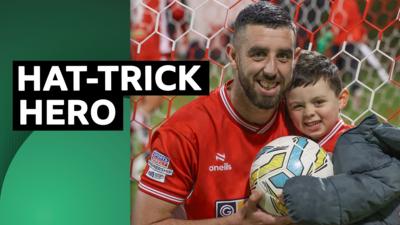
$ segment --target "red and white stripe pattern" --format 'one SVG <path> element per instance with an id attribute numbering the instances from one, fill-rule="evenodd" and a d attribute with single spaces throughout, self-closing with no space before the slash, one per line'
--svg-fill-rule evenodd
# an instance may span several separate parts
<path id="1" fill-rule="evenodd" d="M 225 154 L 220 153 L 216 153 L 216 160 L 219 161 L 217 160 L 221 161 L 225 161 Z"/>
<path id="2" fill-rule="evenodd" d="M 255 132 L 259 134 L 262 134 L 266 132 L 272 125 L 274 123 L 277 116 L 277 112 L 273 115 L 272 119 L 264 126 L 260 128 L 245 121 L 237 114 L 232 105 L 227 94 L 227 89 L 226 85 L 223 85 L 220 89 L 220 95 L 223 103 L 229 113 L 234 120 L 242 126 L 253 132 Z M 229 81 L 228 85 L 231 83 Z"/>
<path id="3" fill-rule="evenodd" d="M 185 199 L 181 198 L 168 194 L 165 193 L 150 187 L 140 182 L 139 185 L 138 185 L 141 190 L 151 195 L 156 196 L 167 201 L 175 204 L 179 204 L 183 203 Z"/>
<path id="4" fill-rule="evenodd" d="M 341 118 L 337 123 L 332 129 L 324 138 L 320 140 L 318 144 L 321 146 L 322 146 L 326 143 L 333 137 L 334 137 L 337 132 L 341 129 L 344 124 L 344 122 Z"/>

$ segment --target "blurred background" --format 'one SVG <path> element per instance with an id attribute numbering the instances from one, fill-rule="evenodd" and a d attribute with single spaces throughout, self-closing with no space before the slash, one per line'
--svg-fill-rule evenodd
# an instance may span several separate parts
<path id="1" fill-rule="evenodd" d="M 298 28 L 297 45 L 304 49 L 315 50 L 328 56 L 339 68 L 346 87 L 350 90 L 351 98 L 346 108 L 342 113 L 342 117 L 348 124 L 356 124 L 369 114 L 374 113 L 383 121 L 400 127 L 400 0 L 271 0 L 271 2 L 282 6 L 290 13 Z M 230 40 L 232 32 L 232 23 L 240 10 L 257 1 L 242 0 L 131 0 L 131 60 L 210 60 L 210 80 L 211 90 L 231 79 L 233 71 L 228 62 L 224 49 Z M 132 111 L 131 118 L 131 161 L 132 199 L 136 189 L 136 181 L 145 162 L 148 141 L 155 130 L 179 108 L 195 98 L 182 96 L 137 96 L 131 98 Z"/>

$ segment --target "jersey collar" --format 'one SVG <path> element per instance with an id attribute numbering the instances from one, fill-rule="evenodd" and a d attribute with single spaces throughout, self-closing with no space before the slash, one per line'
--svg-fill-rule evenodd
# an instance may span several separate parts
<path id="1" fill-rule="evenodd" d="M 229 97 L 227 93 L 227 87 L 231 85 L 233 81 L 231 80 L 230 80 L 220 88 L 219 93 L 220 96 L 223 104 L 229 114 L 233 120 L 241 126 L 251 131 L 256 133 L 261 134 L 265 133 L 274 123 L 276 119 L 278 110 L 275 112 L 272 118 L 269 122 L 262 126 L 258 126 L 250 123 L 240 116 L 234 108 Z"/>
<path id="2" fill-rule="evenodd" d="M 321 139 L 318 143 L 321 147 L 322 146 L 330 140 L 337 132 L 338 131 L 341 129 L 344 124 L 344 121 L 341 119 L 339 119 L 339 121 L 337 123 L 325 137 Z"/>

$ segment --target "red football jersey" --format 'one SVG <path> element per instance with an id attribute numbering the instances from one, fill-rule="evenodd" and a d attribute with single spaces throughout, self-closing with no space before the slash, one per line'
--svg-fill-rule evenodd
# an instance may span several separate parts
<path id="1" fill-rule="evenodd" d="M 161 127 L 155 133 L 152 140 L 152 152 L 148 164 L 143 173 L 139 185 L 140 190 L 157 198 L 176 204 L 184 204 L 188 219 L 197 219 L 212 218 L 230 215 L 236 212 L 243 205 L 244 201 L 249 195 L 249 174 L 251 165 L 258 151 L 267 143 L 279 137 L 289 135 L 289 120 L 286 114 L 283 102 L 271 121 L 263 126 L 260 126 L 246 122 L 234 109 L 227 94 L 227 87 L 229 83 L 211 92 L 210 96 L 198 98 L 179 110 Z"/>
<path id="2" fill-rule="evenodd" d="M 344 121 L 340 119 L 337 123 L 327 135 L 321 139 L 318 143 L 326 152 L 333 152 L 337 141 L 341 134 L 342 134 L 349 129 L 353 127 L 352 126 L 344 123 Z"/>

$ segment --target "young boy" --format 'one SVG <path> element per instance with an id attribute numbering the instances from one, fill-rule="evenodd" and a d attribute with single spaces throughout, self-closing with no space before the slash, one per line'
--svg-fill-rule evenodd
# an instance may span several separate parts
<path id="1" fill-rule="evenodd" d="M 325 57 L 315 52 L 305 51 L 299 57 L 293 75 L 293 80 L 286 93 L 287 107 L 293 123 L 300 133 L 318 142 L 327 152 L 332 152 L 336 144 L 333 162 L 334 166 L 335 176 L 322 179 L 309 176 L 297 176 L 288 180 L 283 189 L 283 199 L 288 210 L 291 218 L 295 224 L 326 224 L 337 225 L 341 224 L 368 225 L 400 225 L 400 177 L 398 173 L 400 169 L 400 151 L 398 147 L 400 143 L 400 129 L 387 124 L 381 124 L 375 115 L 369 116 L 353 129 L 342 121 L 339 116 L 340 111 L 346 105 L 349 95 L 347 90 L 343 89 L 337 67 Z"/>
<path id="2" fill-rule="evenodd" d="M 337 140 L 342 133 L 352 127 L 343 122 L 339 116 L 340 112 L 347 104 L 349 93 L 346 89 L 342 87 L 342 82 L 337 67 L 326 57 L 316 52 L 308 51 L 303 51 L 298 59 L 293 75 L 293 80 L 286 93 L 287 106 L 290 117 L 295 127 L 299 132 L 317 142 L 328 152 L 332 153 Z"/>

